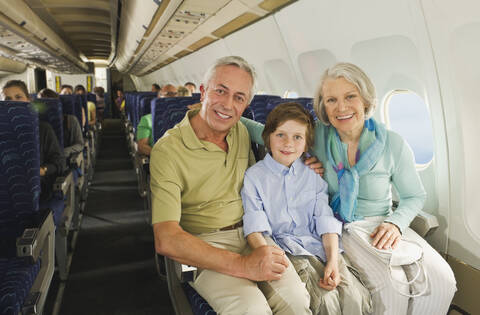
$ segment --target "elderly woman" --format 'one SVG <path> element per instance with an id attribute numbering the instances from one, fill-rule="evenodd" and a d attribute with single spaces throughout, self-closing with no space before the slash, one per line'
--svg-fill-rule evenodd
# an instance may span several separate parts
<path id="1" fill-rule="evenodd" d="M 456 289 L 456 284 L 453 273 L 446 261 L 424 240 L 408 226 L 423 207 L 426 194 L 415 168 L 414 158 L 411 149 L 400 136 L 372 118 L 375 108 L 375 89 L 371 81 L 361 69 L 350 63 L 339 63 L 326 70 L 320 81 L 315 98 L 314 109 L 320 120 L 316 123 L 313 153 L 323 162 L 325 169 L 325 179 L 329 186 L 330 204 L 336 216 L 345 223 L 342 241 L 346 254 L 371 292 L 374 305 L 374 314 L 446 314 Z M 407 261 L 416 253 L 423 251 L 423 266 L 425 273 L 416 274 L 419 270 L 415 264 L 391 266 L 390 256 L 405 255 L 404 246 L 398 245 L 413 244 L 412 254 L 407 254 Z M 262 125 L 242 118 L 254 142 L 261 143 Z M 392 211 L 391 185 L 398 191 L 399 203 L 396 210 Z M 358 231 L 370 232 L 363 239 Z M 399 284 L 390 277 L 405 282 Z M 413 283 L 406 285 L 407 279 Z M 373 228 L 366 230 L 366 225 Z"/>

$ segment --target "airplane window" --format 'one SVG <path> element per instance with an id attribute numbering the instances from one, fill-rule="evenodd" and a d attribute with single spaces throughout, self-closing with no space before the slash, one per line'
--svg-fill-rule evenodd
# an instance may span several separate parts
<path id="1" fill-rule="evenodd" d="M 288 90 L 284 92 L 283 98 L 298 98 L 299 96 L 297 92 L 296 91 L 292 91 Z"/>
<path id="2" fill-rule="evenodd" d="M 387 127 L 401 135 L 407 142 L 413 150 L 417 165 L 424 165 L 429 163 L 433 158 L 433 136 L 431 120 L 427 106 L 421 97 L 410 91 L 398 90 L 390 93 L 385 100 L 384 113 L 384 117 Z"/>
<path id="3" fill-rule="evenodd" d="M 107 90 L 107 68 L 103 67 L 95 67 L 95 86 L 100 86 Z"/>

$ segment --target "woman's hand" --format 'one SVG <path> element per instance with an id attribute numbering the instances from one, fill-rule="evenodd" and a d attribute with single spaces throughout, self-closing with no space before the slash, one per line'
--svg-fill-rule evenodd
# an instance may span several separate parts
<path id="1" fill-rule="evenodd" d="M 318 174 L 323 177 L 324 173 L 324 170 L 323 165 L 318 159 L 316 156 L 312 156 L 308 158 L 306 158 L 304 159 L 305 165 L 309 166 L 312 170 L 314 170 L 316 174 Z"/>
<path id="2" fill-rule="evenodd" d="M 401 239 L 401 234 L 397 226 L 391 223 L 387 222 L 383 222 L 376 228 L 370 236 L 373 238 L 372 245 L 378 249 L 388 249 L 390 248 L 395 249 Z"/>
<path id="3" fill-rule="evenodd" d="M 318 285 L 322 288 L 330 291 L 331 290 L 335 289 L 339 284 L 341 280 L 339 272 L 338 263 L 337 261 L 333 261 L 331 260 L 327 262 L 327 263 L 324 270 L 324 277 L 319 279 Z"/>

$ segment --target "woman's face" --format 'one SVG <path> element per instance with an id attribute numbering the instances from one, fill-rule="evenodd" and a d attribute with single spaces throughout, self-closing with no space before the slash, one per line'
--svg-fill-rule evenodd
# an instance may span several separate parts
<path id="1" fill-rule="evenodd" d="M 329 79 L 324 82 L 322 89 L 322 96 L 324 101 L 326 113 L 330 122 L 337 130 L 340 136 L 345 135 L 350 135 L 360 133 L 364 126 L 366 105 L 356 86 L 342 77 L 335 79 Z"/>
<path id="2" fill-rule="evenodd" d="M 4 100 L 9 101 L 17 101 L 28 102 L 30 101 L 28 96 L 24 93 L 22 89 L 16 86 L 14 86 L 7 88 L 3 89 Z"/>

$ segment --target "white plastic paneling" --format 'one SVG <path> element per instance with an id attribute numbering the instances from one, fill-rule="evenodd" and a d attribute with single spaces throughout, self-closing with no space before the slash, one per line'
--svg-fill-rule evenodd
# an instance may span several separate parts
<path id="1" fill-rule="evenodd" d="M 476 77 L 472 71 L 477 71 L 477 82 L 480 62 L 478 55 L 473 55 L 467 50 L 476 48 L 480 34 L 474 25 L 480 23 L 480 2 L 464 0 L 452 2 L 447 0 L 421 0 L 427 25 L 431 38 L 431 42 L 434 53 L 443 100 L 445 115 L 445 126 L 448 142 L 450 182 L 450 191 L 444 193 L 450 194 L 449 241 L 448 253 L 454 257 L 471 265 L 480 270 L 480 242 L 472 231 L 472 224 L 477 231 L 480 224 L 478 220 L 470 222 L 468 216 L 478 212 L 478 194 L 475 189 L 478 185 L 478 168 L 475 164 L 474 159 L 479 153 L 478 139 L 472 135 L 478 133 L 478 123 L 475 123 L 478 104 L 472 102 L 471 93 L 478 89 L 479 83 L 468 81 Z M 467 86 L 471 88 L 473 83 L 474 91 L 465 90 Z M 467 125 L 474 129 L 468 130 L 464 129 Z M 459 57 L 468 59 L 458 61 Z M 457 40 L 455 36 L 462 36 Z M 460 47 L 451 47 L 456 44 Z"/>
<path id="2" fill-rule="evenodd" d="M 274 19 L 270 16 L 248 27 L 225 38 L 225 42 L 232 54 L 244 57 L 249 63 L 253 64 L 257 71 L 258 79 L 257 90 L 262 90 L 268 93 L 281 95 L 287 90 L 294 90 L 300 93 L 297 79 L 294 74 L 294 69 L 289 57 L 286 45 L 281 35 Z M 272 60 L 281 60 L 286 67 L 278 73 L 279 77 L 275 77 L 276 83 L 272 85 L 267 74 L 265 66 Z M 276 87 L 281 87 L 277 91 Z M 270 69 L 270 72 L 274 70 Z"/>

